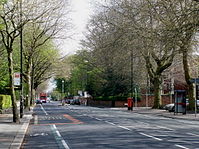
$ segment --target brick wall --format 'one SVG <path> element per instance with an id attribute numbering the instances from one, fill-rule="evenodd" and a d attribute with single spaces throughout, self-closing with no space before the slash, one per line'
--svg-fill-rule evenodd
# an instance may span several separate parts
<path id="1" fill-rule="evenodd" d="M 127 104 L 127 101 L 110 101 L 98 100 L 94 100 L 90 99 L 87 101 L 87 105 L 89 106 L 104 107 L 124 107 L 125 105 L 126 102 Z M 148 100 L 144 94 L 141 98 L 141 100 L 137 102 L 137 106 L 140 107 L 144 107 L 149 106 L 147 107 L 152 107 L 154 102 L 154 96 L 148 96 Z M 170 103 L 170 96 L 168 95 L 162 95 L 162 104 L 163 106 Z M 173 103 L 173 98 L 172 101 Z"/>

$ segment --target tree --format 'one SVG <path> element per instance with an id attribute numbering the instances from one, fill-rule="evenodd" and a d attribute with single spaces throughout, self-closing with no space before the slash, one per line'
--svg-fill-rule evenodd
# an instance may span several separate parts
<path id="1" fill-rule="evenodd" d="M 63 17 L 65 17 L 63 13 L 63 9 L 66 4 L 66 1 L 63 1 L 58 0 L 54 1 L 41 1 L 40 3 L 36 3 L 37 7 L 35 11 L 35 16 L 38 11 L 41 15 L 38 19 L 27 24 L 24 29 L 25 34 L 25 38 L 24 47 L 25 47 L 24 54 L 26 70 L 26 74 L 25 72 L 24 74 L 28 87 L 28 98 L 26 101 L 26 105 L 25 103 L 26 108 L 29 108 L 31 99 L 32 97 L 32 89 L 36 87 L 36 89 L 37 88 L 39 84 L 43 82 L 43 79 L 47 80 L 43 78 L 41 76 L 45 76 L 44 75 L 43 73 L 47 73 L 47 72 L 52 65 L 50 60 L 50 63 L 46 63 L 46 60 L 49 60 L 49 58 L 43 58 L 43 60 L 41 60 L 40 56 L 38 56 L 39 50 L 43 49 L 38 47 L 44 46 L 43 45 L 48 41 L 59 37 L 57 37 L 60 31 L 65 27 L 66 27 L 65 23 L 63 21 Z M 35 72 L 34 67 L 39 66 L 35 64 L 33 64 L 38 62 L 38 57 L 42 62 L 40 63 L 42 63 L 44 68 L 37 69 L 38 72 Z M 38 75 L 36 79 L 35 77 L 34 79 L 34 74 Z M 37 60 L 33 60 L 35 56 Z M 53 51 L 49 51 L 50 54 Z M 39 77 L 39 75 L 42 78 L 37 78 Z M 52 76 L 51 74 L 48 78 Z M 46 7 L 41 7 L 41 6 L 45 6 Z M 36 83 L 34 83 L 35 79 Z M 40 66 L 41 67 L 42 65 L 38 65 Z M 37 86 L 33 87 L 35 85 L 34 84 Z"/>
<path id="2" fill-rule="evenodd" d="M 1 21 L 1 25 L 4 26 L 0 28 L 0 32 L 2 39 L 4 47 L 5 46 L 8 56 L 8 60 L 9 76 L 10 82 L 9 84 L 11 97 L 12 101 L 13 113 L 13 122 L 19 123 L 19 117 L 17 109 L 15 92 L 14 88 L 14 84 L 13 75 L 14 74 L 13 67 L 13 46 L 14 42 L 19 35 L 20 33 L 20 29 L 24 24 L 27 20 L 24 22 L 23 23 L 19 21 L 20 16 L 19 6 L 19 2 L 10 1 L 12 2 L 10 3 L 3 2 L 2 5 L 1 3 L 2 7 L 0 15 Z"/>

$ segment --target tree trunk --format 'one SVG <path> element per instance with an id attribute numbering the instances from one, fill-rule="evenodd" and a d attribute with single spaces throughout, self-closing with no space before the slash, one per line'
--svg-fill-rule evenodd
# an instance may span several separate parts
<path id="1" fill-rule="evenodd" d="M 8 63 L 9 73 L 10 83 L 9 85 L 10 89 L 10 93 L 12 102 L 13 118 L 13 122 L 18 123 L 20 122 L 18 111 L 16 101 L 16 99 L 14 87 L 14 79 L 13 74 L 14 76 L 13 65 L 12 50 L 7 50 L 8 56 Z"/>
<path id="2" fill-rule="evenodd" d="M 35 96 L 34 83 L 34 71 L 33 66 L 34 68 L 33 64 L 32 62 L 32 64 L 31 67 L 32 65 L 31 70 L 32 70 L 31 75 L 31 103 L 30 101 L 31 106 L 34 105 Z"/>
<path id="3" fill-rule="evenodd" d="M 26 78 L 28 93 L 28 97 L 26 98 L 25 107 L 26 109 L 30 109 L 30 105 L 31 95 L 31 63 L 29 60 L 29 63 L 27 65 L 27 74 Z"/>
<path id="4" fill-rule="evenodd" d="M 189 73 L 188 58 L 188 51 L 186 49 L 182 49 L 183 53 L 183 65 L 185 77 L 186 82 L 188 86 L 188 90 L 189 106 L 189 110 L 194 110 L 195 103 L 194 98 L 194 89 L 193 85 L 190 81 L 191 78 Z"/>
<path id="5" fill-rule="evenodd" d="M 155 109 L 159 109 L 161 104 L 161 85 L 160 76 L 157 76 L 154 80 L 154 104 L 153 108 Z"/>

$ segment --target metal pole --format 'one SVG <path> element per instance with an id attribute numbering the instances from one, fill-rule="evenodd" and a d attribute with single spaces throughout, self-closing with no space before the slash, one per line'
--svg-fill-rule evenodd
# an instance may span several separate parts
<path id="1" fill-rule="evenodd" d="M 62 91 L 61 95 L 62 101 L 62 105 L 65 105 L 64 94 L 64 80 L 62 80 Z"/>
<path id="2" fill-rule="evenodd" d="M 131 92 L 130 90 L 130 95 L 132 99 L 132 103 L 133 101 L 133 82 L 134 84 L 133 79 L 133 52 L 131 48 L 130 55 L 130 86 Z M 133 104 L 132 106 L 132 111 L 133 109 Z"/>
<path id="3" fill-rule="evenodd" d="M 22 20 L 22 0 L 20 0 L 20 21 L 21 25 L 20 32 L 20 61 L 21 59 L 20 65 L 21 69 L 20 70 L 20 87 L 21 91 L 20 102 L 20 118 L 24 117 L 23 116 L 24 101 L 23 96 L 23 78 L 22 80 L 23 74 L 23 35 Z"/>
<path id="4" fill-rule="evenodd" d="M 195 90 L 195 118 L 197 114 L 197 107 L 196 109 L 197 105 L 196 103 L 197 101 L 197 86 L 196 82 L 197 84 L 196 80 L 196 76 L 195 79 L 195 86 L 194 84 Z"/>

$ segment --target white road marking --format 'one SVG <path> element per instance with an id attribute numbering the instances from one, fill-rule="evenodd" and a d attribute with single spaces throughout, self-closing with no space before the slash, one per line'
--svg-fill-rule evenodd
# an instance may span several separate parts
<path id="1" fill-rule="evenodd" d="M 58 130 L 57 129 L 55 125 L 52 125 L 54 129 Z"/>
<path id="2" fill-rule="evenodd" d="M 34 117 L 34 124 L 38 124 L 38 116 L 36 114 Z"/>
<path id="3" fill-rule="evenodd" d="M 199 137 L 199 135 L 191 133 L 186 133 L 189 135 L 195 136 Z"/>
<path id="4" fill-rule="evenodd" d="M 165 129 L 173 131 L 174 130 L 167 127 L 161 126 L 156 126 L 156 127 Z"/>
<path id="5" fill-rule="evenodd" d="M 175 144 L 175 146 L 181 148 L 186 149 L 190 149 L 181 145 Z"/>
<path id="6" fill-rule="evenodd" d="M 118 125 L 120 126 L 117 126 L 126 130 L 130 131 L 132 130 L 126 127 Z"/>
<path id="7" fill-rule="evenodd" d="M 54 124 L 52 125 L 55 130 L 55 131 L 57 135 L 61 140 L 61 142 L 65 149 L 71 149 L 69 147 L 63 138 L 60 133 L 57 129 L 56 125 Z"/>
<path id="8" fill-rule="evenodd" d="M 61 136 L 61 135 L 57 129 L 56 131 L 57 134 L 60 138 Z"/>
<path id="9" fill-rule="evenodd" d="M 48 115 L 48 114 L 45 110 L 41 104 L 40 103 L 41 108 L 46 115 Z"/>
<path id="10" fill-rule="evenodd" d="M 65 149 L 70 149 L 66 142 L 64 141 L 66 140 L 61 140 L 62 144 L 64 145 Z"/>
<path id="11" fill-rule="evenodd" d="M 162 139 L 156 137 L 143 133 L 138 133 L 140 134 L 154 139 L 160 141 L 162 141 Z"/>
<path id="12" fill-rule="evenodd" d="M 107 123 L 113 125 L 117 125 L 113 123 L 108 121 L 104 121 Z"/>
<path id="13" fill-rule="evenodd" d="M 96 118 L 94 119 L 101 121 L 102 121 L 102 119 Z"/>

